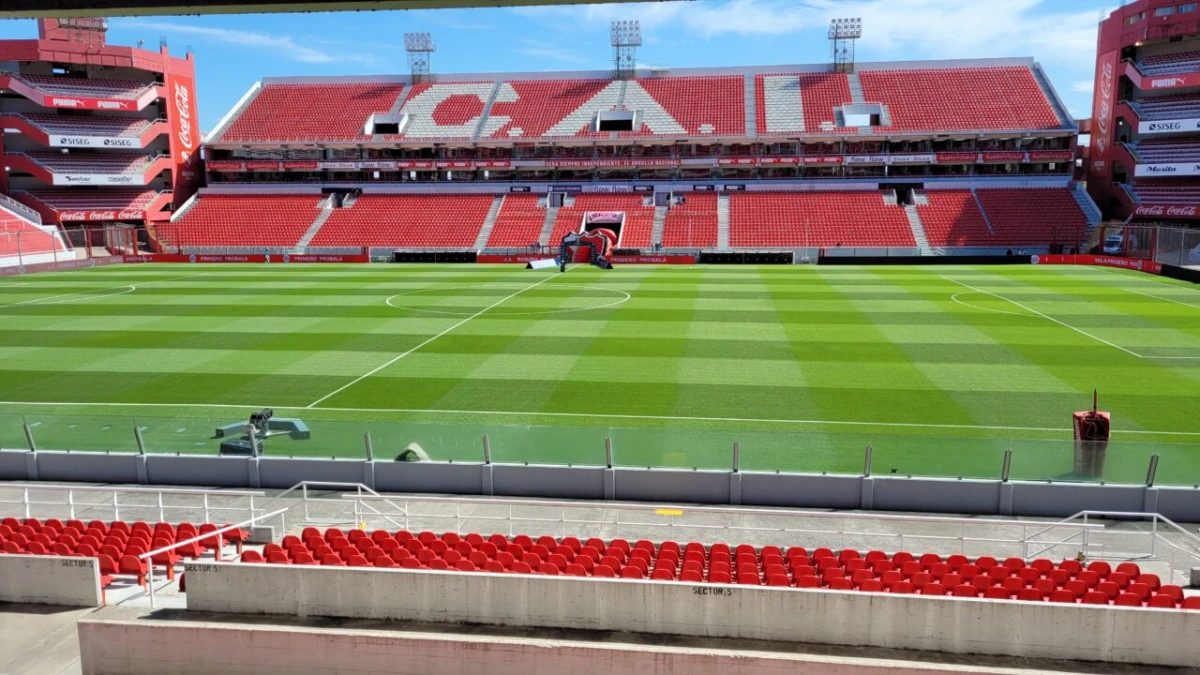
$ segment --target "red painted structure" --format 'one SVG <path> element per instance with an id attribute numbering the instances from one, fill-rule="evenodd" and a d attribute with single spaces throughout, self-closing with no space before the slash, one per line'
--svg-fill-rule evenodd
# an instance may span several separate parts
<path id="1" fill-rule="evenodd" d="M 1116 10 L 1100 23 L 1088 173 L 1088 190 L 1107 218 L 1149 221 L 1197 221 L 1200 202 L 1200 4 L 1175 0 L 1138 0 Z"/>
<path id="2" fill-rule="evenodd" d="M 0 137 L 4 170 L 0 175 L 0 193 L 6 193 L 40 213 L 44 223 L 92 227 L 120 222 L 141 225 L 169 219 L 171 212 L 194 194 L 203 180 L 193 56 L 173 57 L 164 44 L 156 51 L 107 44 L 107 21 L 95 18 L 39 19 L 37 40 L 0 40 L 0 62 L 17 63 L 16 71 L 0 74 L 0 88 L 9 95 L 0 100 L 0 125 L 17 131 Z"/>

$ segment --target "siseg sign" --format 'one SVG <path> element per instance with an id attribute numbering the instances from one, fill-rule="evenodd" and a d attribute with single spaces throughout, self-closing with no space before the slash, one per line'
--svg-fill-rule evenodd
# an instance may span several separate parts
<path id="1" fill-rule="evenodd" d="M 1187 118 L 1185 119 L 1154 121 L 1144 121 L 1139 123 L 1138 128 L 1138 134 L 1165 134 L 1187 132 L 1192 132 L 1200 130 L 1200 118 Z"/>
<path id="2" fill-rule="evenodd" d="M 75 136 L 49 135 L 49 146 L 54 147 L 110 148 L 137 148 L 141 145 L 139 139 L 131 138 L 88 136 Z"/>

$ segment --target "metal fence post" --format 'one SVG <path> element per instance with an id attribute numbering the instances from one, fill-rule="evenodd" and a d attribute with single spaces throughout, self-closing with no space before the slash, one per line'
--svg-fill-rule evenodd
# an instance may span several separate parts
<path id="1" fill-rule="evenodd" d="M 1008 482 L 1010 474 L 1012 455 L 1011 449 L 1006 449 L 1004 455 L 1001 476 L 1001 482 Z"/>
<path id="2" fill-rule="evenodd" d="M 614 464 L 613 457 L 613 449 L 611 436 L 606 436 L 605 439 L 606 467 L 611 470 Z"/>
<path id="3" fill-rule="evenodd" d="M 37 449 L 32 430 L 27 421 L 23 421 L 23 428 L 30 451 L 35 452 L 37 451 Z"/>
<path id="4" fill-rule="evenodd" d="M 248 438 L 251 444 L 253 456 L 257 457 L 261 455 L 260 444 L 256 430 L 253 425 L 248 425 Z"/>
<path id="5" fill-rule="evenodd" d="M 144 455 L 146 454 L 143 436 L 135 418 L 134 423 L 134 432 L 139 454 Z"/>
<path id="6" fill-rule="evenodd" d="M 364 444 L 367 462 L 374 461 L 373 456 L 373 442 L 369 430 L 364 432 L 363 439 L 364 437 Z"/>
<path id="7" fill-rule="evenodd" d="M 1159 455 L 1155 453 L 1151 455 L 1145 484 L 1147 488 L 1153 487 L 1155 481 L 1157 469 L 1159 461 Z"/>
<path id="8" fill-rule="evenodd" d="M 733 444 L 733 458 L 732 471 L 737 474 L 740 470 L 740 454 L 741 456 L 740 442 L 736 441 Z"/>
<path id="9" fill-rule="evenodd" d="M 868 478 L 871 476 L 873 455 L 873 448 L 871 445 L 867 445 L 865 449 L 864 467 L 863 476 Z"/>
<path id="10" fill-rule="evenodd" d="M 492 461 L 489 436 L 485 433 L 482 437 L 482 442 L 484 463 L 490 465 Z"/>

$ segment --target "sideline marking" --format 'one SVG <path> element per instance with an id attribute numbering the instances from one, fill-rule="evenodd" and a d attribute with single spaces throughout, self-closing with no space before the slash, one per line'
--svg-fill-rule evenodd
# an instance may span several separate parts
<path id="1" fill-rule="evenodd" d="M 958 430 L 1064 432 L 1070 429 L 1054 427 L 1034 427 L 921 423 L 852 421 L 840 420 L 794 420 L 786 419 L 640 415 L 592 413 L 458 410 L 391 408 L 373 408 L 266 405 L 188 403 L 155 403 L 43 402 L 0 401 L 0 406 L 45 406 L 175 408 L 197 408 L 248 411 L 271 407 L 277 410 L 313 410 L 335 412 L 413 413 L 536 417 L 551 417 L 597 419 L 626 419 L 637 420 L 719 422 L 827 426 L 865 426 L 907 428 L 929 428 Z M 1200 432 L 1137 430 L 1112 430 L 1114 434 L 1200 437 Z"/>
<path id="2" fill-rule="evenodd" d="M 310 409 L 386 368 L 425 346 L 505 302 L 552 279 L 558 278 L 559 274 L 557 273 L 553 276 L 549 276 L 531 285 L 521 289 L 456 323 L 450 327 L 415 346 L 374 369 L 316 400 L 304 408 Z"/>
<path id="3" fill-rule="evenodd" d="M 135 284 L 112 287 L 107 289 L 102 289 L 95 294 L 73 299 L 54 302 L 43 302 L 47 300 L 83 294 L 93 291 L 79 291 L 43 297 L 5 305 L 0 305 L 0 308 L 12 307 L 39 303 L 45 305 L 54 305 L 117 296 L 135 292 L 139 286 L 183 280 L 206 275 L 211 273 L 206 272 L 177 277 L 141 282 Z M 104 293 L 113 290 L 121 291 L 116 293 Z"/>
<path id="4" fill-rule="evenodd" d="M 1169 298 L 1163 297 L 1140 291 L 1128 288 L 1123 288 L 1122 290 L 1147 297 L 1169 302 L 1195 309 L 1200 309 L 1200 305 L 1197 305 Z"/>

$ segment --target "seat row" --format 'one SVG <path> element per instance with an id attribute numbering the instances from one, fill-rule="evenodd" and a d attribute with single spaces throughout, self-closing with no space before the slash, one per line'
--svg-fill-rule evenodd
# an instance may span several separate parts
<path id="1" fill-rule="evenodd" d="M 1085 568 L 1076 560 L 1053 561 L 1009 558 L 1001 562 L 987 555 L 976 558 L 895 552 L 818 549 L 740 545 L 637 541 L 541 537 L 468 534 L 393 532 L 308 528 L 299 536 L 289 535 L 279 544 L 268 544 L 261 552 L 246 550 L 240 561 L 254 563 L 391 568 L 657 580 L 758 586 L 974 597 L 1200 609 L 1200 598 L 1185 598 L 1180 586 L 1163 585 L 1156 574 L 1143 574 L 1136 563 L 1123 563 L 1114 568 L 1105 561 L 1094 561 Z"/>

